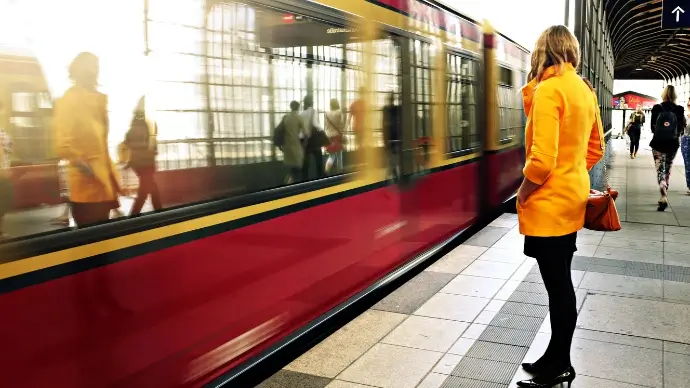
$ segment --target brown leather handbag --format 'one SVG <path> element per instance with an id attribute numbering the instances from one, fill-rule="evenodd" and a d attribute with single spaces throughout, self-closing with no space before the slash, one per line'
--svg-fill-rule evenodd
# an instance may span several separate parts
<path id="1" fill-rule="evenodd" d="M 584 227 L 591 230 L 602 231 L 617 231 L 621 229 L 621 225 L 615 204 L 615 200 L 618 196 L 618 192 L 609 186 L 605 192 L 601 192 L 596 190 L 590 190 L 589 198 L 587 203 Z"/>

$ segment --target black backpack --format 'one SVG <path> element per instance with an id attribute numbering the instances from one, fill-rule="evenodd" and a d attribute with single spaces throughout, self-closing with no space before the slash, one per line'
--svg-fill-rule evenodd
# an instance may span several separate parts
<path id="1" fill-rule="evenodd" d="M 286 130 L 284 122 L 285 121 L 285 117 L 283 117 L 278 125 L 274 130 L 272 141 L 274 146 L 278 148 L 280 148 L 284 146 L 285 142 L 285 134 Z"/>
<path id="2" fill-rule="evenodd" d="M 663 104 L 659 104 L 661 105 L 663 111 L 659 115 L 655 124 L 654 137 L 661 140 L 673 140 L 678 138 L 678 120 L 676 114 L 670 110 L 666 109 Z"/>

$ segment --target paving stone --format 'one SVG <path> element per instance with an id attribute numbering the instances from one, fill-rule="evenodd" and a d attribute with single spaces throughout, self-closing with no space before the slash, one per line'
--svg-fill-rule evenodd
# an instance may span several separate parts
<path id="1" fill-rule="evenodd" d="M 373 309 L 404 314 L 411 314 L 420 307 L 454 278 L 455 274 L 424 271 L 397 289 L 372 307 Z"/>
<path id="2" fill-rule="evenodd" d="M 289 388 L 293 387 L 308 388 L 325 388 L 331 381 L 331 379 L 302 373 L 285 370 L 281 370 L 261 383 L 255 388 Z"/>
<path id="3" fill-rule="evenodd" d="M 426 375 L 441 358 L 443 353 L 384 344 L 376 344 L 338 376 L 339 379 L 372 386 L 386 388 L 414 388 L 423 380 Z"/>

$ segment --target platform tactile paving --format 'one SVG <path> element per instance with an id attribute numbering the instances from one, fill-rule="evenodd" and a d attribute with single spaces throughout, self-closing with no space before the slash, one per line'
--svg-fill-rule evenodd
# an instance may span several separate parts
<path id="1" fill-rule="evenodd" d="M 548 306 L 548 295 L 544 294 L 541 294 L 525 292 L 516 291 L 509 297 L 508 301 L 534 304 Z"/>
<path id="2" fill-rule="evenodd" d="M 515 302 L 507 302 L 501 307 L 500 313 L 517 315 L 540 318 L 545 318 L 549 311 L 548 306 L 538 305 L 525 303 Z"/>
<path id="3" fill-rule="evenodd" d="M 516 291 L 537 293 L 546 294 L 546 291 L 545 286 L 541 283 L 522 282 L 516 289 Z"/>
<path id="4" fill-rule="evenodd" d="M 498 313 L 489 324 L 490 326 L 494 326 L 506 328 L 518 329 L 537 332 L 543 321 L 543 318 L 531 317 L 510 314 Z"/>
<path id="5" fill-rule="evenodd" d="M 487 326 L 484 331 L 477 340 L 498 343 L 517 346 L 522 346 L 529 347 L 536 335 L 536 332 L 532 332 L 523 330 L 498 327 L 496 326 Z"/>
<path id="6" fill-rule="evenodd" d="M 576 270 L 636 277 L 663 280 L 672 280 L 680 282 L 690 283 L 690 267 L 668 265 L 621 260 L 610 259 L 591 257 L 592 258 L 574 257 L 571 269 Z M 524 281 L 538 282 L 534 274 L 530 274 Z"/>
<path id="7" fill-rule="evenodd" d="M 440 388 L 508 388 L 508 384 L 501 384 L 490 382 L 478 380 L 463 378 L 455 376 L 448 376 L 441 386 Z"/>
<path id="8" fill-rule="evenodd" d="M 524 282 L 538 283 L 542 283 L 543 285 L 543 279 L 542 279 L 540 274 L 536 274 L 530 273 L 525 277 Z"/>
<path id="9" fill-rule="evenodd" d="M 511 381 L 519 365 L 515 364 L 467 357 L 463 357 L 456 367 L 451 373 L 451 375 L 470 379 L 479 380 L 501 384 L 509 384 Z"/>
<path id="10" fill-rule="evenodd" d="M 476 341 L 467 353 L 466 357 L 496 361 L 518 364 L 523 360 L 528 350 L 528 347 L 523 347 L 496 343 L 481 341 Z"/>
<path id="11" fill-rule="evenodd" d="M 665 280 L 680 282 L 690 283 L 690 274 L 675 273 L 671 272 L 666 272 L 664 277 L 664 281 Z"/>

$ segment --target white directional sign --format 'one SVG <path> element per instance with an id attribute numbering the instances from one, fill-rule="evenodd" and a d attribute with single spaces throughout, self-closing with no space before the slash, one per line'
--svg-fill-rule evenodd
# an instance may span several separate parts
<path id="1" fill-rule="evenodd" d="M 667 29 L 690 28 L 690 4 L 690 0 L 663 0 L 662 7 L 662 28 Z"/>

